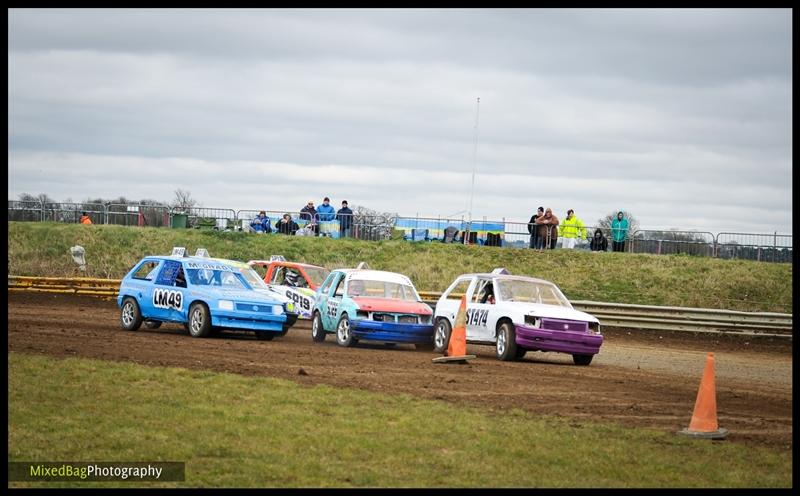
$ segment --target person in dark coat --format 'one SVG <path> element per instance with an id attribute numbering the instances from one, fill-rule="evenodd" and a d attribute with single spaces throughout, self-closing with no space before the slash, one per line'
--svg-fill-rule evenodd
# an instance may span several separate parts
<path id="1" fill-rule="evenodd" d="M 285 213 L 281 219 L 276 224 L 277 233 L 289 235 L 294 235 L 299 228 L 298 224 L 292 219 L 290 213 Z"/>
<path id="2" fill-rule="evenodd" d="M 608 243 L 607 238 L 605 238 L 601 229 L 597 229 L 595 232 L 593 237 L 590 242 L 590 247 L 591 251 L 607 251 Z"/>
<path id="3" fill-rule="evenodd" d="M 527 228 L 530 234 L 530 243 L 529 247 L 532 249 L 537 248 L 541 248 L 540 243 L 540 239 L 539 235 L 538 228 L 535 223 L 536 219 L 544 215 L 544 208 L 540 206 L 537 210 L 537 213 L 532 216 L 527 226 Z"/>
<path id="4" fill-rule="evenodd" d="M 336 218 L 340 224 L 340 237 L 350 237 L 351 233 L 351 229 L 353 222 L 353 211 L 348 207 L 348 203 L 345 199 L 342 202 L 342 208 L 337 211 Z"/>
<path id="5" fill-rule="evenodd" d="M 300 210 L 300 219 L 307 220 L 309 226 L 312 226 L 312 229 L 315 236 L 318 235 L 318 215 L 314 205 L 313 201 L 309 201 L 305 207 Z"/>

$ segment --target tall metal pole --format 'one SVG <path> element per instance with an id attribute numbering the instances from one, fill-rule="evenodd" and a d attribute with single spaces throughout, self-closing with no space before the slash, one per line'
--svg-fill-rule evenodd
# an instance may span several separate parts
<path id="1" fill-rule="evenodd" d="M 474 139 L 473 164 L 473 168 L 471 186 L 471 191 L 469 209 L 469 222 L 467 231 L 467 235 L 464 240 L 464 244 L 468 244 L 472 228 L 472 214 L 474 191 L 475 178 L 477 162 L 478 127 L 479 119 L 479 107 L 480 99 L 478 96 L 476 106 L 476 115 Z"/>

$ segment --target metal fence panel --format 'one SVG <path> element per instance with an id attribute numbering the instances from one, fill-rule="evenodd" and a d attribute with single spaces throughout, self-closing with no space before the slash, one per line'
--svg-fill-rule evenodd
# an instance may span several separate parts
<path id="1" fill-rule="evenodd" d="M 106 207 L 106 223 L 109 224 L 144 227 L 146 226 L 153 227 L 169 227 L 171 220 L 171 212 L 169 207 L 157 205 L 121 204 L 108 204 Z"/>
<path id="2" fill-rule="evenodd" d="M 42 221 L 44 207 L 41 202 L 25 201 L 14 201 L 8 200 L 8 221 Z"/>
<path id="3" fill-rule="evenodd" d="M 84 211 L 88 215 L 94 224 L 103 224 L 105 215 L 105 206 L 100 203 L 49 203 L 45 205 L 44 214 L 44 219 L 48 221 L 64 223 L 79 223 L 81 217 Z"/>
<path id="4" fill-rule="evenodd" d="M 715 239 L 713 234 L 709 232 L 671 230 L 667 231 L 647 230 L 637 230 L 632 235 L 626 247 L 626 251 L 638 253 L 665 254 L 686 254 L 700 256 L 714 256 Z"/>
<path id="5" fill-rule="evenodd" d="M 744 259 L 760 261 L 783 263 L 792 263 L 793 248 L 791 235 L 740 233 L 734 233 L 722 232 L 717 235 L 716 242 L 716 257 L 730 259 Z"/>

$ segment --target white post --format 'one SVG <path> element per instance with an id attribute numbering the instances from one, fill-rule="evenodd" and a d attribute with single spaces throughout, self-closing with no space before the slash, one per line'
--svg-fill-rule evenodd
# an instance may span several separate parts
<path id="1" fill-rule="evenodd" d="M 468 244 L 472 225 L 472 214 L 475 178 L 477 159 L 478 128 L 479 116 L 479 107 L 480 99 L 478 96 L 476 106 L 476 117 L 474 139 L 473 164 L 473 168 L 471 186 L 471 191 L 469 209 L 469 222 L 467 232 L 467 236 L 465 237 L 464 244 Z"/>

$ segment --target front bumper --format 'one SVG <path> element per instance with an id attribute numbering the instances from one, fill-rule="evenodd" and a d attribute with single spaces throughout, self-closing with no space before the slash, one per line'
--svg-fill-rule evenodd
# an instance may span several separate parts
<path id="1" fill-rule="evenodd" d="M 272 314 L 261 314 L 231 311 L 223 311 L 217 310 L 213 312 L 211 317 L 212 325 L 227 328 L 252 330 L 257 331 L 282 331 L 287 319 L 287 314 L 276 315 Z"/>
<path id="2" fill-rule="evenodd" d="M 358 339 L 405 343 L 427 343 L 432 342 L 434 327 L 432 324 L 411 324 L 388 322 L 383 322 L 371 320 L 351 320 L 351 330 L 354 336 Z"/>
<path id="3" fill-rule="evenodd" d="M 560 331 L 536 328 L 523 325 L 515 325 L 516 331 L 516 344 L 528 350 L 553 351 L 574 354 L 593 355 L 598 353 L 603 342 L 603 335 L 580 331 Z"/>

